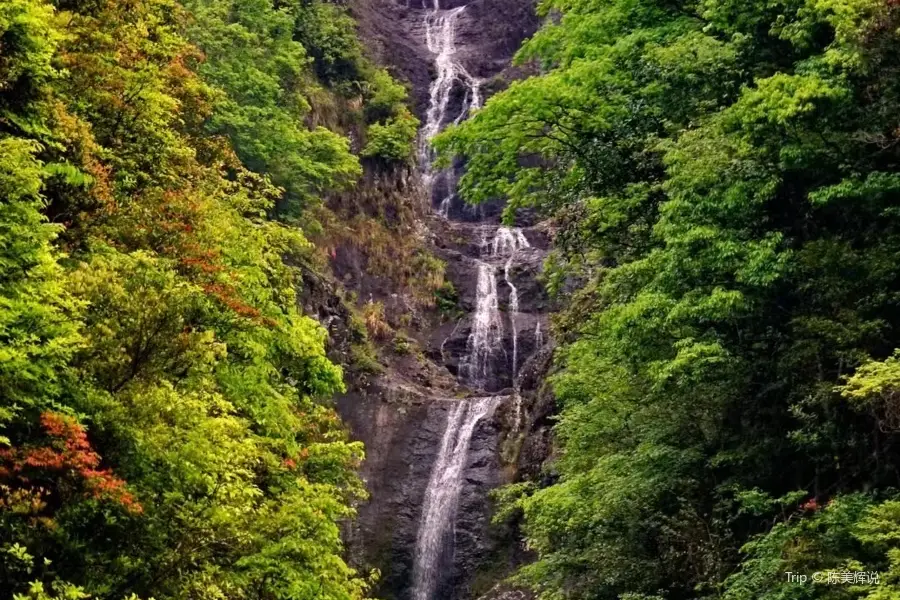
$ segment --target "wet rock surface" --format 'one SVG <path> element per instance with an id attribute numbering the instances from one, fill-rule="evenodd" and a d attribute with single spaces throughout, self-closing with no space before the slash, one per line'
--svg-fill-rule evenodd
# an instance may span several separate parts
<path id="1" fill-rule="evenodd" d="M 517 228 L 500 227 L 501 200 L 471 209 L 455 193 L 455 181 L 465 166 L 460 164 L 445 173 L 430 170 L 427 148 L 421 156 L 422 173 L 397 184 L 402 192 L 421 190 L 423 240 L 446 264 L 446 276 L 457 292 L 456 310 L 451 314 L 416 315 L 415 339 L 421 354 L 391 360 L 384 373 L 350 378 L 351 390 L 338 400 L 338 408 L 353 438 L 365 442 L 367 456 L 361 471 L 371 498 L 359 507 L 357 520 L 346 528 L 352 562 L 362 569 L 378 568 L 382 574 L 373 596 L 399 600 L 460 600 L 480 597 L 501 600 L 531 600 L 523 591 L 496 584 L 526 557 L 513 522 L 499 527 L 490 524 L 493 509 L 488 491 L 525 474 L 536 475 L 549 452 L 549 428 L 552 399 L 543 382 L 551 356 L 547 316 L 552 307 L 538 279 L 552 236 L 548 228 L 524 215 Z M 509 60 L 522 41 L 538 27 L 531 0 L 443 0 L 437 13 L 430 1 L 356 0 L 351 4 L 366 42 L 380 61 L 390 65 L 411 83 L 418 113 L 435 131 L 477 107 L 483 97 L 503 87 L 511 76 Z M 379 299 L 393 298 L 377 275 L 364 272 L 351 250 L 337 248 L 338 271 L 347 283 Z M 400 300 L 385 303 L 387 311 L 402 312 L 405 308 Z M 448 83 L 438 94 L 432 86 L 443 76 Z M 434 36 L 451 30 L 453 38 L 435 41 Z M 391 191 L 391 181 L 380 181 L 378 188 Z M 340 328 L 331 327 L 332 337 L 341 338 Z M 453 28 L 442 27 L 453 17 Z M 327 315 L 335 323 L 341 316 Z"/>
<path id="2" fill-rule="evenodd" d="M 510 68 L 511 58 L 524 40 L 537 29 L 539 22 L 534 10 L 535 0 L 440 0 L 440 7 L 444 10 L 466 6 L 460 17 L 457 35 L 457 55 L 472 75 L 489 82 L 487 93 L 498 91 L 513 77 L 515 71 Z M 382 64 L 389 65 L 404 79 L 410 82 L 418 116 L 423 117 L 427 111 L 429 87 L 435 76 L 433 57 L 426 47 L 423 14 L 434 7 L 433 0 L 352 0 L 350 7 L 359 22 L 361 34 L 368 48 Z M 453 93 L 457 105 L 452 112 L 458 114 L 458 105 L 466 91 L 458 87 Z"/>
<path id="3" fill-rule="evenodd" d="M 451 242 L 437 248 L 437 254 L 446 262 L 448 278 L 454 283 L 459 296 L 460 317 L 433 330 L 425 345 L 428 356 L 441 362 L 449 371 L 464 378 L 465 358 L 471 352 L 470 343 L 477 314 L 479 291 L 478 269 L 486 265 L 491 271 L 496 289 L 497 317 L 501 322 L 501 340 L 490 358 L 489 375 L 480 385 L 485 391 L 494 392 L 514 386 L 514 378 L 524 363 L 545 341 L 547 328 L 546 315 L 549 310 L 549 300 L 538 279 L 547 250 L 547 235 L 540 228 L 519 228 L 512 230 L 522 234 L 528 246 L 497 252 L 492 246 L 499 231 L 512 231 L 494 224 L 452 223 L 442 231 Z"/>
<path id="4" fill-rule="evenodd" d="M 366 442 L 367 456 L 361 473 L 372 499 L 361 507 L 348 541 L 357 564 L 378 567 L 383 571 L 376 595 L 383 598 L 407 598 L 411 595 L 417 536 L 419 532 L 423 502 L 450 412 L 460 399 L 436 397 L 417 389 L 399 386 L 397 381 L 382 380 L 364 393 L 356 392 L 341 397 L 338 408 L 352 431 Z M 501 423 L 494 417 L 480 421 L 475 427 L 465 459 L 463 480 L 453 526 L 450 530 L 456 552 L 443 555 L 438 568 L 442 574 L 433 592 L 433 598 L 462 598 L 467 583 L 482 557 L 490 550 L 483 532 L 487 529 L 490 514 L 488 491 L 501 483 L 499 449 Z"/>
<path id="5" fill-rule="evenodd" d="M 540 26 L 535 11 L 536 0 L 354 0 L 349 4 L 359 23 L 361 36 L 378 61 L 391 67 L 395 75 L 409 82 L 416 113 L 423 122 L 423 130 L 434 120 L 437 130 L 425 133 L 429 136 L 450 123 L 465 117 L 468 108 L 506 87 L 513 80 L 531 72 L 532 66 L 511 67 L 512 57 L 521 45 Z M 458 162 L 446 173 L 436 173 L 430 184 L 433 206 L 454 221 L 475 222 L 498 221 L 505 202 L 500 198 L 477 206 L 466 205 L 455 192 L 455 184 L 465 167 Z M 440 48 L 435 45 L 434 22 L 429 20 L 429 15 L 437 15 L 452 28 L 452 60 L 458 71 L 452 74 L 440 103 L 442 118 L 436 119 L 428 113 L 435 108 L 432 84 L 441 78 Z M 473 80 L 478 83 L 476 93 L 481 99 L 473 98 Z M 419 162 L 428 163 L 428 157 Z"/>

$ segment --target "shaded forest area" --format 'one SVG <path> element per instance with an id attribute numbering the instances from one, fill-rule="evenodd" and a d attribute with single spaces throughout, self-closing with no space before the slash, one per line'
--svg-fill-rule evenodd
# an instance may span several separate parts
<path id="1" fill-rule="evenodd" d="M 306 236 L 322 234 L 323 197 L 351 187 L 362 172 L 360 156 L 385 164 L 410 161 L 418 121 L 407 107 L 407 89 L 367 59 L 346 9 L 317 0 L 273 3 L 267 0 L 61 0 L 4 0 L 0 2 L 0 585 L 0 596 L 38 600 L 91 598 L 363 598 L 373 574 L 356 572 L 344 562 L 339 526 L 365 492 L 356 472 L 364 449 L 349 441 L 330 401 L 344 386 L 341 369 L 326 357 L 326 330 L 298 310 L 299 265 L 321 269 L 323 259 Z"/>
<path id="2" fill-rule="evenodd" d="M 540 8 L 548 23 L 518 53 L 518 63 L 535 65 L 541 72 L 493 97 L 470 121 L 445 133 L 437 143 L 446 156 L 469 160 L 462 191 L 474 202 L 507 195 L 509 218 L 520 207 L 534 208 L 557 223 L 556 252 L 547 265 L 546 284 L 572 300 L 554 324 L 559 346 L 553 383 L 562 412 L 557 425 L 557 457 L 541 481 L 518 483 L 501 491 L 502 518 L 518 519 L 537 558 L 517 576 L 545 598 L 787 600 L 900 598 L 900 395 L 900 76 L 900 5 L 890 0 L 544 0 Z M 878 582 L 853 580 L 839 585 L 812 583 L 814 572 L 879 572 Z M 785 572 L 806 574 L 808 581 L 789 580 Z"/>

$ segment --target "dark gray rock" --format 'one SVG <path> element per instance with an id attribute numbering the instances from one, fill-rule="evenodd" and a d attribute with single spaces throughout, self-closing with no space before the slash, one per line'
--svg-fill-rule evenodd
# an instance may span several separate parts
<path id="1" fill-rule="evenodd" d="M 339 398 L 338 407 L 354 438 L 366 443 L 367 456 L 361 473 L 372 499 L 360 506 L 358 516 L 351 529 L 350 540 L 356 562 L 381 569 L 382 577 L 376 595 L 382 598 L 409 599 L 415 546 L 424 495 L 447 419 L 448 409 L 460 399 L 431 397 L 410 386 L 382 380 L 363 393 L 351 393 Z M 466 580 L 480 561 L 491 549 L 484 534 L 489 518 L 488 491 L 500 483 L 499 452 L 499 425 L 496 419 L 490 418 L 479 423 L 471 439 L 456 521 L 453 531 L 455 552 L 447 557 L 443 570 L 448 574 L 441 582 L 436 597 L 451 599 L 462 598 L 455 590 L 464 589 Z"/>
<path id="2" fill-rule="evenodd" d="M 410 82 L 417 114 L 424 115 L 428 104 L 428 90 L 435 73 L 432 58 L 424 43 L 423 13 L 434 6 L 432 0 L 351 0 L 349 7 L 358 21 L 361 35 L 368 48 L 378 61 L 393 68 L 400 77 Z M 539 22 L 534 10 L 535 0 L 439 0 L 441 8 L 453 8 L 466 5 L 457 33 L 458 45 L 466 68 L 473 76 L 486 80 L 497 78 L 502 81 L 510 81 L 514 75 L 508 72 L 511 59 L 523 41 L 537 29 Z M 491 84 L 490 91 L 501 90 L 505 83 Z M 463 91 L 456 93 L 456 107 L 460 105 Z"/>
<path id="3" fill-rule="evenodd" d="M 457 315 L 417 315 L 416 339 L 422 349 L 421 357 L 390 361 L 384 374 L 364 381 L 350 380 L 351 391 L 339 399 L 338 408 L 353 438 L 365 442 L 367 457 L 361 471 L 371 498 L 358 507 L 358 518 L 346 528 L 352 562 L 363 569 L 377 567 L 383 574 L 374 595 L 387 600 L 411 600 L 414 554 L 425 494 L 451 409 L 462 397 L 480 395 L 507 395 L 493 413 L 475 428 L 466 458 L 461 491 L 452 528 L 451 552 L 441 554 L 441 576 L 431 600 L 469 600 L 490 591 L 484 598 L 499 600 L 531 600 L 523 591 L 496 585 L 529 557 L 523 548 L 515 520 L 500 526 L 491 525 L 492 506 L 489 490 L 524 477 L 537 477 L 549 452 L 552 397 L 542 383 L 550 365 L 547 313 L 553 308 L 538 279 L 553 233 L 529 212 L 517 218 L 531 247 L 517 251 L 509 270 L 509 281 L 518 290 L 519 308 L 514 315 L 510 305 L 510 287 L 504 277 L 507 256 L 491 257 L 485 243 L 497 229 L 504 204 L 502 198 L 475 208 L 465 205 L 453 192 L 456 179 L 465 166 L 458 163 L 447 177 L 435 180 L 430 205 L 452 195 L 448 219 L 423 214 L 431 247 L 446 264 L 446 275 L 458 293 Z M 457 29 L 457 45 L 462 62 L 472 75 L 483 80 L 485 93 L 497 92 L 518 72 L 509 68 L 511 56 L 538 25 L 531 0 L 441 0 L 442 9 L 466 4 Z M 425 47 L 423 18 L 431 0 L 353 0 L 349 5 L 359 22 L 361 34 L 375 57 L 410 82 L 417 114 L 426 114 L 428 89 L 434 75 L 433 58 Z M 495 266 L 498 302 L 503 324 L 502 342 L 490 356 L 489 375 L 475 390 L 462 370 L 477 301 L 478 260 Z M 335 271 L 345 284 L 362 295 L 383 300 L 392 317 L 405 310 L 383 278 L 366 270 L 364 262 L 352 247 L 335 249 Z M 430 204 L 406 172 L 396 172 L 366 184 L 382 200 L 375 203 L 380 211 L 392 202 L 407 202 L 418 192 L 422 206 Z M 458 114 L 463 104 L 464 88 L 452 89 L 448 114 Z M 348 317 L 323 311 L 318 310 L 333 321 Z"/>

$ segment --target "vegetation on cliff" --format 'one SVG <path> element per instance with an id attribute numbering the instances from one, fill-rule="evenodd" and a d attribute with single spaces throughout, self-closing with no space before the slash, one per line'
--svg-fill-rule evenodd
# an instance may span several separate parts
<path id="1" fill-rule="evenodd" d="M 559 228 L 548 274 L 550 288 L 579 290 L 557 322 L 558 356 L 554 385 L 562 411 L 556 430 L 560 451 L 541 486 L 523 482 L 503 492 L 509 510 L 522 511 L 522 528 L 538 559 L 518 575 L 546 598 L 610 599 L 883 599 L 900 597 L 900 423 L 898 417 L 900 322 L 900 129 L 900 5 L 890 0 L 840 0 L 544 0 L 540 8 L 549 21 L 521 50 L 517 60 L 539 64 L 542 74 L 517 82 L 491 99 L 471 120 L 445 133 L 436 143 L 446 156 L 464 155 L 469 165 L 460 187 L 472 202 L 507 195 L 510 213 L 527 205 L 553 218 Z M 813 572 L 880 572 L 877 585 L 870 580 L 816 585 Z"/>
<path id="2" fill-rule="evenodd" d="M 343 387 L 341 369 L 325 357 L 325 330 L 297 310 L 298 272 L 285 264 L 313 263 L 313 249 L 300 228 L 317 230 L 313 216 L 322 196 L 351 186 L 362 171 L 345 132 L 364 135 L 368 126 L 408 118 L 405 89 L 364 58 L 351 21 L 343 9 L 318 2 L 274 3 L 266 0 L 80 0 L 1 0 L 0 7 L 0 585 L 3 597 L 34 598 L 344 599 L 365 597 L 368 577 L 345 565 L 337 523 L 353 515 L 351 504 L 365 493 L 355 474 L 363 449 L 349 440 L 327 399 Z M 406 159 L 395 143 L 384 160 Z"/>

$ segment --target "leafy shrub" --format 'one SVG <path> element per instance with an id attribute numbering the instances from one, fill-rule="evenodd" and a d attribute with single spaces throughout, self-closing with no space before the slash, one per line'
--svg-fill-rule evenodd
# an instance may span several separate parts
<path id="1" fill-rule="evenodd" d="M 434 293 L 436 305 L 439 311 L 443 314 L 449 316 L 453 316 L 459 312 L 459 294 L 452 282 L 447 279 Z"/>
<path id="2" fill-rule="evenodd" d="M 352 90 L 352 82 L 364 80 L 367 63 L 364 58 L 361 44 L 356 34 L 356 22 L 343 7 L 327 2 L 315 0 L 308 2 L 297 2 L 294 38 L 302 45 L 313 59 L 313 67 L 316 73 L 324 83 L 338 87 L 348 92 Z"/>
<path id="3" fill-rule="evenodd" d="M 365 111 L 366 121 L 372 123 L 387 119 L 403 112 L 408 96 L 407 88 L 392 78 L 390 74 L 384 69 L 379 69 L 374 71 L 368 83 Z"/>
<path id="4" fill-rule="evenodd" d="M 363 157 L 376 157 L 390 161 L 402 161 L 409 160 L 413 153 L 418 130 L 419 121 L 408 109 L 404 108 L 397 115 L 387 120 L 384 124 L 378 123 L 371 125 L 368 130 L 368 142 L 362 152 Z"/>

